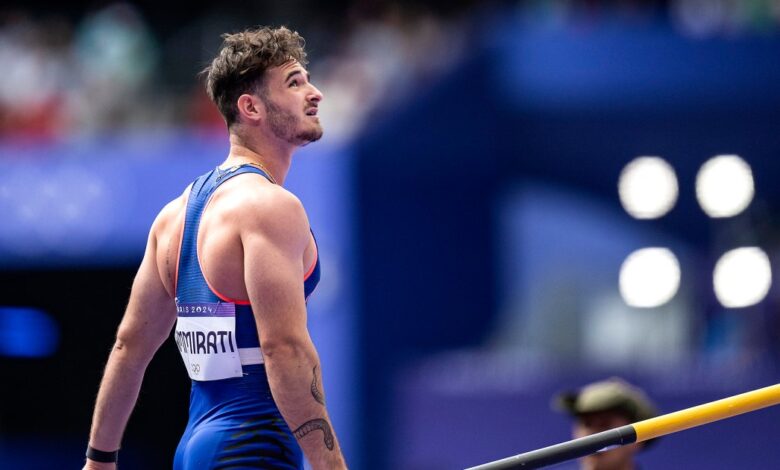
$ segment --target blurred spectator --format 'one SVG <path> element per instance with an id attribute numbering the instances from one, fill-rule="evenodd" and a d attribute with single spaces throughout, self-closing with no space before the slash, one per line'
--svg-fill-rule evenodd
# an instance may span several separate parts
<path id="1" fill-rule="evenodd" d="M 131 126 L 191 126 L 208 130 L 224 129 L 224 125 L 200 86 L 191 89 L 196 73 L 208 64 L 198 62 L 203 49 L 218 45 L 219 37 L 211 37 L 212 23 L 219 22 L 221 30 L 249 26 L 247 18 L 235 12 L 211 19 L 205 9 L 190 15 L 179 24 L 163 21 L 149 22 L 139 7 L 131 3 L 119 2 L 81 13 L 71 12 L 71 19 L 36 16 L 34 11 L 0 11 L 0 61 L 6 65 L 4 77 L 0 82 L 0 136 L 56 137 L 72 134 L 101 132 Z M 392 2 L 378 2 L 368 9 L 356 2 L 342 18 L 343 24 L 319 31 L 313 52 L 325 51 L 325 55 L 312 57 L 313 80 L 329 95 L 324 118 L 330 139 L 343 140 L 352 136 L 365 115 L 378 107 L 385 111 L 418 87 L 423 86 L 460 56 L 464 36 L 457 21 L 445 19 L 419 7 L 410 7 Z M 317 14 L 290 26 L 296 29 L 317 28 Z M 186 31 L 188 39 L 202 38 L 182 48 L 180 31 Z M 190 76 L 185 87 L 181 85 L 182 75 Z"/>
<path id="2" fill-rule="evenodd" d="M 189 88 L 196 73 L 207 64 L 198 62 L 219 44 L 215 30 L 241 29 L 254 23 L 294 21 L 293 29 L 316 31 L 311 68 L 314 80 L 329 98 L 322 115 L 329 139 L 346 140 L 355 134 L 361 124 L 374 122 L 420 87 L 430 86 L 434 79 L 460 58 L 470 38 L 467 26 L 472 9 L 483 3 L 468 0 L 447 5 L 445 12 L 411 1 L 348 2 L 340 14 L 313 1 L 296 2 L 296 9 L 309 12 L 294 17 L 290 11 L 269 5 L 229 9 L 216 14 L 206 7 L 192 9 L 176 17 L 130 2 L 108 3 L 98 9 L 62 8 L 60 16 L 25 6 L 0 11 L 0 60 L 5 69 L 0 84 L 0 136 L 55 137 L 73 133 L 98 132 L 130 126 L 191 126 L 212 131 L 223 127 L 215 112 L 204 107 L 203 91 Z M 516 3 L 519 16 L 535 26 L 581 29 L 618 17 L 633 23 L 665 20 L 683 36 L 699 37 L 777 34 L 780 30 L 780 0 L 756 0 L 744 3 L 732 0 L 604 1 L 540 0 Z M 321 24 L 324 17 L 330 18 L 327 28 Z"/>
<path id="3" fill-rule="evenodd" d="M 376 110 L 380 118 L 419 87 L 429 86 L 432 79 L 452 64 L 460 57 L 465 39 L 464 27 L 456 21 L 446 21 L 426 10 L 401 7 L 397 4 L 391 4 L 377 13 L 362 13 L 356 7 L 352 27 L 344 39 L 340 50 L 313 67 L 314 79 L 327 94 L 327 105 L 323 107 L 323 119 L 327 126 L 327 132 L 335 134 L 337 138 L 348 138 L 357 130 L 356 126 L 374 121 L 363 117 Z"/>
<path id="4" fill-rule="evenodd" d="M 553 405 L 559 410 L 569 414 L 574 418 L 573 429 L 573 437 L 578 438 L 648 419 L 657 415 L 656 407 L 642 390 L 618 378 L 613 378 L 589 384 L 577 391 L 561 393 L 555 397 Z M 582 470 L 631 470 L 636 468 L 635 455 L 652 441 L 619 447 L 605 452 L 593 454 L 580 460 Z"/>
<path id="5" fill-rule="evenodd" d="M 63 109 L 65 94 L 72 72 L 71 54 L 68 46 L 71 34 L 70 24 L 58 17 L 35 22 L 23 12 L 6 12 L 0 21 L 0 63 L 4 64 L 3 77 L 0 81 L 0 135 L 18 134 L 40 137 L 53 135 L 63 126 L 67 116 Z"/>
<path id="6" fill-rule="evenodd" d="M 78 28 L 73 46 L 80 73 L 80 86 L 72 96 L 71 107 L 77 117 L 80 130 L 108 127 L 146 121 L 154 106 L 144 102 L 144 92 L 154 85 L 150 80 L 157 64 L 157 46 L 143 18 L 135 7 L 127 3 L 115 3 L 86 16 Z"/>

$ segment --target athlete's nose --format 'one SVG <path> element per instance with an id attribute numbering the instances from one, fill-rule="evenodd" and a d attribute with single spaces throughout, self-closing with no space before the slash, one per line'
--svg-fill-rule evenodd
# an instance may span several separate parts
<path id="1" fill-rule="evenodd" d="M 316 104 L 323 100 L 323 95 L 321 91 L 313 85 L 312 86 L 312 92 L 309 97 L 309 101 Z"/>

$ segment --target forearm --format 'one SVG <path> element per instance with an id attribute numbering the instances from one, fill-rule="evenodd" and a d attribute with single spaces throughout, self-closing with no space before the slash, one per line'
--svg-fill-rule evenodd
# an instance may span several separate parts
<path id="1" fill-rule="evenodd" d="M 125 427 L 137 399 L 143 378 L 144 372 L 148 362 L 145 358 L 135 354 L 118 340 L 109 357 L 100 386 L 94 411 L 90 436 L 90 445 L 95 448 L 106 451 L 112 451 L 119 448 Z"/>
<path id="2" fill-rule="evenodd" d="M 337 438 L 326 409 L 318 357 L 313 345 L 309 342 L 301 344 L 289 344 L 273 349 L 267 353 L 264 351 L 266 368 L 270 385 L 275 402 L 301 447 L 307 459 L 314 469 L 341 469 L 346 467 Z"/>

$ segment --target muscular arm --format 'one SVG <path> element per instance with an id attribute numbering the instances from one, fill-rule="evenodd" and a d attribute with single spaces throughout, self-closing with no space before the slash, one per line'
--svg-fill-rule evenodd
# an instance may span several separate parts
<path id="1" fill-rule="evenodd" d="M 303 254 L 310 237 L 306 216 L 299 201 L 280 188 L 273 188 L 271 196 L 247 205 L 252 215 L 242 222 L 241 238 L 244 249 L 245 281 L 252 306 L 254 310 L 269 383 L 277 406 L 302 448 L 307 459 L 314 469 L 337 469 L 346 467 L 337 439 L 326 410 L 321 383 L 319 359 L 306 325 L 306 308 L 303 287 Z"/>
<path id="2" fill-rule="evenodd" d="M 159 216 L 150 234 L 144 258 L 134 281 L 128 305 L 117 333 L 117 338 L 109 356 L 100 386 L 94 411 L 89 444 L 98 450 L 111 451 L 119 448 L 124 430 L 139 393 L 144 373 L 155 352 L 167 337 L 176 318 L 175 307 L 160 278 L 156 260 L 156 241 L 155 229 L 160 222 Z M 113 468 L 115 464 L 98 464 L 88 459 L 86 468 Z"/>

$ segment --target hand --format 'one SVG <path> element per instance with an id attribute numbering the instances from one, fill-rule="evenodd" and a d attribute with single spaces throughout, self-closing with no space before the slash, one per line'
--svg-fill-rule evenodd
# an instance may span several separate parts
<path id="1" fill-rule="evenodd" d="M 117 463 L 104 463 L 98 462 L 88 459 L 87 459 L 85 464 L 82 470 L 117 470 Z"/>

